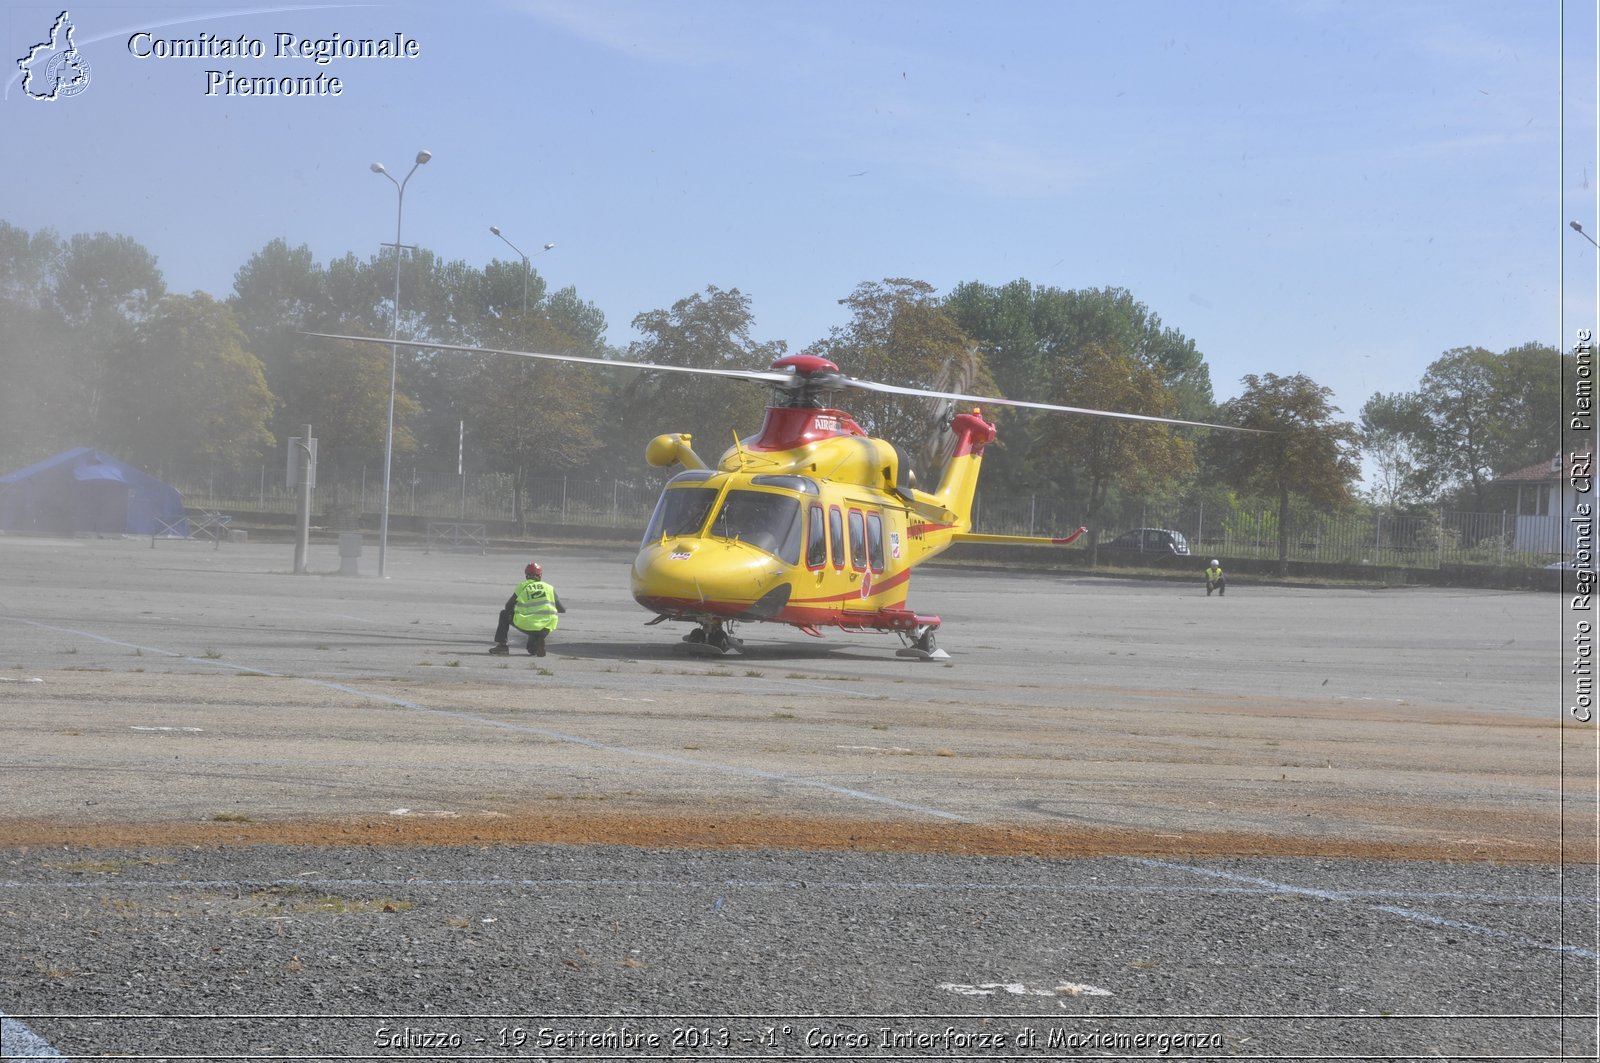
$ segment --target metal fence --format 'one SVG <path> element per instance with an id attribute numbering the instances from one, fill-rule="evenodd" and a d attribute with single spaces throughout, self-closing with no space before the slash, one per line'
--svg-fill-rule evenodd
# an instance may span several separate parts
<path id="1" fill-rule="evenodd" d="M 1436 568 L 1446 565 L 1543 565 L 1564 555 L 1560 520 L 1536 527 L 1513 513 L 1468 513 L 1438 509 L 1420 515 L 1298 514 L 1291 520 L 1288 546 L 1290 560 L 1391 567 Z M 1277 559 L 1278 515 L 1275 507 L 1154 506 L 1135 501 L 1108 508 L 1097 521 L 1101 543 L 1133 528 L 1158 527 L 1182 532 L 1194 553 L 1237 559 Z M 523 502 L 523 518 L 531 523 L 642 529 L 648 520 L 661 487 L 658 482 L 538 476 L 529 481 Z M 511 478 L 504 474 L 456 475 L 411 469 L 393 470 L 390 518 L 513 522 L 516 518 Z M 285 485 L 283 469 L 262 468 L 256 475 L 175 480 L 188 507 L 224 512 L 296 513 L 297 492 Z M 1083 522 L 1084 503 L 1047 496 L 989 496 L 980 491 L 974 507 L 974 530 L 995 534 L 1052 535 L 1067 533 Z M 313 497 L 320 524 L 351 526 L 375 520 L 382 508 L 381 467 L 332 483 L 318 483 Z"/>
<path id="2" fill-rule="evenodd" d="M 1509 512 L 1475 513 L 1439 509 L 1420 514 L 1298 514 L 1289 522 L 1288 559 L 1313 562 L 1433 569 L 1448 565 L 1544 565 L 1565 555 L 1559 521 L 1533 526 Z M 1103 543 L 1132 528 L 1159 527 L 1183 533 L 1194 554 L 1275 560 L 1278 556 L 1279 521 L 1276 507 L 1149 506 L 1135 501 L 1102 512 L 1097 533 Z M 974 529 L 993 534 L 1051 535 L 1069 532 L 1081 523 L 1086 506 L 1037 496 L 1022 498 L 980 498 L 975 502 Z"/>
<path id="3" fill-rule="evenodd" d="M 522 499 L 523 519 L 529 522 L 612 527 L 645 526 L 660 491 L 660 484 L 564 477 L 531 477 Z M 472 521 L 516 521 L 515 495 L 511 478 L 506 474 L 456 475 L 412 469 L 394 469 L 391 476 L 390 517 Z M 208 475 L 203 479 L 173 479 L 188 508 L 291 514 L 298 512 L 298 489 L 286 486 L 284 471 L 262 467 L 255 476 Z M 383 494 L 382 469 L 362 469 L 357 475 L 334 482 L 317 482 L 313 495 L 313 509 L 324 523 L 375 517 L 382 509 Z"/>

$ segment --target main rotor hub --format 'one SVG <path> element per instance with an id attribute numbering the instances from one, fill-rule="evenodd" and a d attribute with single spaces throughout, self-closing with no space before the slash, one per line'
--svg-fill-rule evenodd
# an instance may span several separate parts
<path id="1" fill-rule="evenodd" d="M 793 369 L 798 376 L 809 376 L 821 373 L 829 373 L 838 374 L 840 371 L 837 365 L 829 360 L 816 355 L 796 354 L 780 358 L 771 363 L 770 368 L 774 370 Z"/>
<path id="2" fill-rule="evenodd" d="M 792 375 L 783 381 L 773 385 L 777 396 L 774 404 L 778 406 L 816 408 L 827 405 L 823 396 L 852 386 L 850 380 L 832 361 L 816 355 L 796 354 L 780 358 L 771 363 L 771 370 L 791 371 Z"/>

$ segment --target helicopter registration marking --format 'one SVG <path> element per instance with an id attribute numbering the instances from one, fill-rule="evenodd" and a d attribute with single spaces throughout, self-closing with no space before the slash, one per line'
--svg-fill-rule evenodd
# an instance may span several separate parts
<path id="1" fill-rule="evenodd" d="M 684 550 L 673 551 L 671 555 L 671 560 L 688 560 L 692 555 L 690 551 Z"/>

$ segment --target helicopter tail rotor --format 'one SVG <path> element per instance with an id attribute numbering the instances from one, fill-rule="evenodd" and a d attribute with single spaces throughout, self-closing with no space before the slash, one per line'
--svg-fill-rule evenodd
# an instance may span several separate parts
<path id="1" fill-rule="evenodd" d="M 926 400 L 934 425 L 918 455 L 921 472 L 929 482 L 933 482 L 955 451 L 958 440 L 952 426 L 957 400 L 947 394 Z M 939 392 L 970 392 L 978 381 L 979 353 L 977 345 L 969 345 L 963 352 L 953 355 L 944 362 L 935 381 L 935 389 Z"/>

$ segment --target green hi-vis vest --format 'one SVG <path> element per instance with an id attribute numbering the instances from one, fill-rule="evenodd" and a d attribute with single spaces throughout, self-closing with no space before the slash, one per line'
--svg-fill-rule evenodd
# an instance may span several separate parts
<path id="1" fill-rule="evenodd" d="M 1215 582 L 1221 579 L 1223 570 L 1219 567 L 1208 567 L 1206 570 L 1206 579 L 1210 582 Z"/>
<path id="2" fill-rule="evenodd" d="M 555 589 L 550 585 L 538 580 L 528 579 L 517 586 L 515 593 L 515 603 L 512 622 L 518 629 L 531 632 L 555 630 L 558 621 L 555 600 Z"/>

